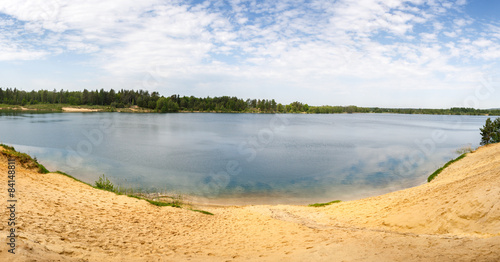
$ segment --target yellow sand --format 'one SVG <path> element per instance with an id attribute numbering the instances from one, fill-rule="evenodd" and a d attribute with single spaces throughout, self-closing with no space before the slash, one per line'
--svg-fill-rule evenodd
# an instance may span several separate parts
<path id="1" fill-rule="evenodd" d="M 62 107 L 62 110 L 65 112 L 95 112 L 102 111 L 99 109 L 90 109 L 86 108 L 72 107 Z"/>
<path id="2" fill-rule="evenodd" d="M 376 197 L 336 204 L 320 208 L 282 205 L 274 206 L 200 207 L 215 214 L 211 216 L 184 209 L 154 206 L 144 201 L 95 189 L 58 174 L 40 174 L 18 168 L 16 183 L 18 204 L 16 214 L 20 223 L 17 228 L 20 234 L 15 255 L 8 253 L 5 240 L 10 228 L 7 224 L 8 210 L 2 207 L 0 222 L 0 234 L 3 240 L 0 250 L 0 261 L 262 261 L 500 261 L 500 144 L 482 148 L 453 164 L 428 184 Z M 0 160 L 0 193 L 3 205 L 7 205 L 7 161 L 3 156 Z"/>

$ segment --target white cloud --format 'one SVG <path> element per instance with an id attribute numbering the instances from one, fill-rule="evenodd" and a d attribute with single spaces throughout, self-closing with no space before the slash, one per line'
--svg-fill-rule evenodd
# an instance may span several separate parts
<path id="1" fill-rule="evenodd" d="M 489 24 L 491 25 L 488 25 L 488 29 L 489 29 L 491 33 L 491 37 L 493 37 L 499 39 L 500 39 L 500 26 L 493 25 Z"/>
<path id="2" fill-rule="evenodd" d="M 443 32 L 444 35 L 448 37 L 454 38 L 458 36 L 459 34 L 459 32 L 455 31 L 451 31 L 453 32 Z"/>
<path id="3" fill-rule="evenodd" d="M 422 40 L 422 41 L 427 42 L 432 42 L 437 40 L 437 35 L 432 33 L 421 33 L 420 36 Z"/>
<path id="4" fill-rule="evenodd" d="M 444 28 L 444 27 L 443 23 L 439 22 L 434 22 L 433 24 L 435 31 L 439 32 L 443 30 Z"/>
<path id="5" fill-rule="evenodd" d="M 462 27 L 472 24 L 472 20 L 468 19 L 460 18 L 459 19 L 455 19 L 454 22 L 456 26 L 461 27 Z"/>
<path id="6" fill-rule="evenodd" d="M 493 42 L 491 40 L 483 39 L 485 38 L 480 38 L 480 39 L 473 41 L 472 44 L 480 47 L 489 47 L 489 46 L 493 45 Z"/>
<path id="7" fill-rule="evenodd" d="M 38 51 L 34 51 L 24 50 L 17 47 L 15 47 L 0 45 L 0 61 L 24 60 L 30 60 L 39 59 L 47 55 L 47 53 L 46 52 Z"/>

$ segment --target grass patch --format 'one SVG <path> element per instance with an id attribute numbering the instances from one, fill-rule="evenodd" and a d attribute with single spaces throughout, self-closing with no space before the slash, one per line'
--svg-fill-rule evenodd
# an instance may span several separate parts
<path id="1" fill-rule="evenodd" d="M 215 215 L 212 213 L 207 211 L 201 210 L 199 210 L 191 209 L 191 211 L 202 213 L 208 215 Z"/>
<path id="2" fill-rule="evenodd" d="M 0 146 L 1 146 L 10 151 L 15 151 L 14 147 L 3 144 L 0 144 Z"/>
<path id="3" fill-rule="evenodd" d="M 60 171 L 58 171 L 54 172 L 68 177 L 78 182 L 86 184 L 90 186 L 93 186 L 88 183 L 82 181 L 64 172 Z"/>
<path id="4" fill-rule="evenodd" d="M 181 208 L 181 205 L 180 205 L 176 203 L 170 203 L 158 201 L 155 201 L 153 200 L 142 198 L 151 204 L 157 206 L 169 206 L 174 207 Z"/>
<path id="5" fill-rule="evenodd" d="M 27 154 L 16 151 L 14 147 L 3 144 L 0 144 L 4 149 L 0 153 L 5 156 L 9 158 L 13 158 L 17 160 L 21 165 L 23 167 L 29 169 L 37 169 L 38 173 L 40 173 L 45 174 L 50 172 L 41 164 L 37 162 L 39 161 L 35 158 L 33 158 Z"/>
<path id="6" fill-rule="evenodd" d="M 27 110 L 44 111 L 62 111 L 62 105 L 60 104 L 45 104 L 40 103 L 40 104 L 26 105 L 23 107 L 29 109 Z"/>
<path id="7" fill-rule="evenodd" d="M 20 111 L 21 107 L 22 106 L 16 105 L 12 105 L 0 103 L 0 108 L 3 110 L 12 110 L 19 109 Z"/>
<path id="8" fill-rule="evenodd" d="M 428 182 L 430 182 L 439 174 L 446 168 L 453 163 L 465 157 L 467 153 L 463 153 L 463 154 L 456 158 L 451 160 L 448 162 L 442 167 L 438 169 L 427 178 Z"/>
<path id="9" fill-rule="evenodd" d="M 0 104 L 0 108 L 6 110 L 19 110 L 28 111 L 54 112 L 58 112 L 62 111 L 63 104 L 49 104 L 41 103 L 39 104 L 27 104 L 23 106 L 19 105 L 14 105 Z"/>
<path id="10" fill-rule="evenodd" d="M 50 171 L 46 169 L 43 165 L 39 163 L 35 160 L 36 164 L 37 164 L 38 168 L 39 171 L 37 172 L 44 174 L 50 173 Z"/>
<path id="11" fill-rule="evenodd" d="M 341 200 L 335 200 L 330 202 L 324 203 L 320 203 L 310 204 L 307 206 L 314 207 L 322 207 L 327 206 L 332 204 L 341 202 Z"/>
<path id="12" fill-rule="evenodd" d="M 128 194 L 127 195 L 128 197 L 135 198 L 141 200 L 145 199 L 141 197 L 136 195 Z"/>

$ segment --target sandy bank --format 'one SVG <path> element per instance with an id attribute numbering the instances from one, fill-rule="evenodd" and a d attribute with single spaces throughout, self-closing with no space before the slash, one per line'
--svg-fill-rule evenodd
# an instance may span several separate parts
<path id="1" fill-rule="evenodd" d="M 62 107 L 63 112 L 97 112 L 102 111 L 99 109 L 90 109 L 86 108 L 70 107 Z"/>
<path id="2" fill-rule="evenodd" d="M 1 244 L 0 261 L 218 261 L 499 261 L 500 251 L 500 144 L 484 147 L 453 164 L 430 183 L 417 187 L 363 200 L 345 202 L 321 208 L 282 205 L 268 206 L 202 207 L 216 215 L 211 216 L 179 208 L 153 206 L 145 201 L 98 190 L 56 173 L 40 174 L 17 167 L 16 185 L 18 232 L 16 255 L 8 253 L 6 243 Z M 2 156 L 0 160 L 0 191 L 2 196 L 7 196 L 7 160 Z M 10 227 L 6 224 L 10 212 L 3 207 L 0 220 L 0 234 L 7 237 Z"/>

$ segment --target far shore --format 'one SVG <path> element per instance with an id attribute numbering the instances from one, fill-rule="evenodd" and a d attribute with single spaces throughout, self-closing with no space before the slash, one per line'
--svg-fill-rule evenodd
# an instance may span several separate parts
<path id="1" fill-rule="evenodd" d="M 134 106 L 123 108 L 118 108 L 107 106 L 61 106 L 47 107 L 43 106 L 30 107 L 18 106 L 0 107 L 0 111 L 20 111 L 25 112 L 52 113 L 90 113 L 103 112 L 110 113 L 108 112 L 127 113 L 160 113 L 155 110 Z M 333 114 L 411 114 L 409 113 L 381 112 L 357 112 L 349 113 L 345 112 L 337 113 L 319 113 L 297 112 L 286 112 L 288 113 L 272 112 L 246 111 L 242 112 L 236 111 L 213 111 L 179 110 L 179 111 L 170 113 L 217 113 L 240 114 L 316 114 L 320 115 Z M 462 114 L 437 114 L 415 113 L 410 113 L 416 115 L 464 115 Z M 490 116 L 490 114 L 472 114 L 469 116 Z"/>

